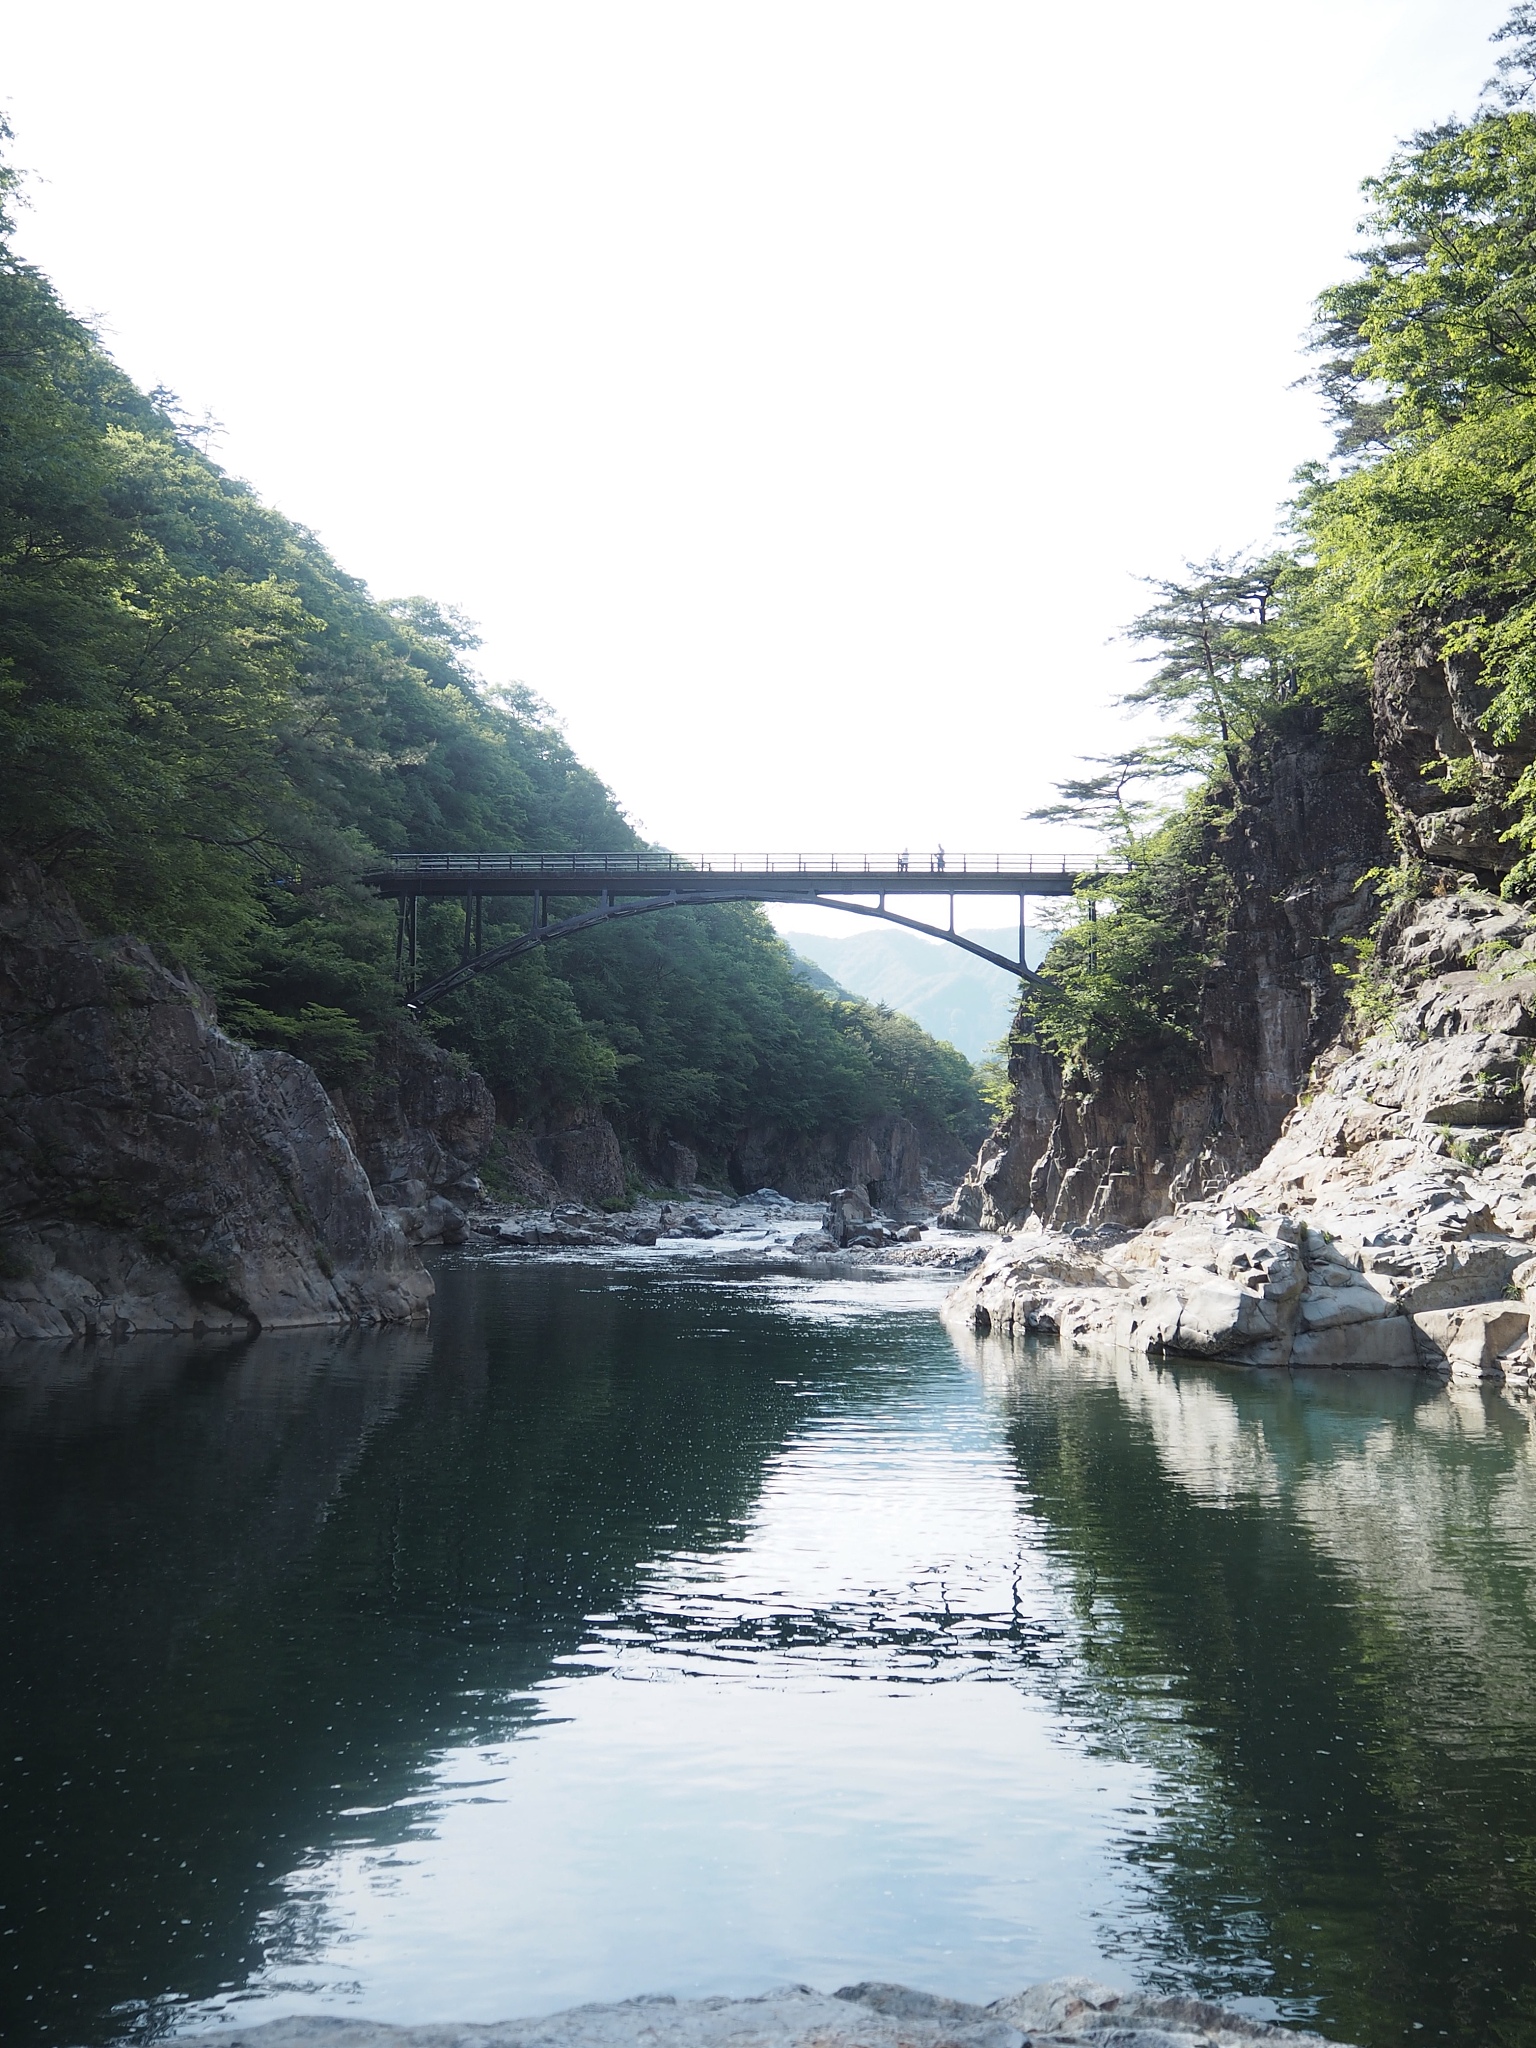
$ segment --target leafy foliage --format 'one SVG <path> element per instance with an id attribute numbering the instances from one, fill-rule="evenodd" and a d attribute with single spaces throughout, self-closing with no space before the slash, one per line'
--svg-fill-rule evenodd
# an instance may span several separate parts
<path id="1" fill-rule="evenodd" d="M 1220 938 L 1226 903 L 1222 870 L 1209 859 L 1205 839 L 1214 798 L 1202 790 L 1159 829 L 1127 843 L 1124 868 L 1081 884 L 1086 914 L 1057 938 L 1047 958 L 1048 972 L 1030 986 L 1025 1003 L 1024 1026 L 1069 1069 L 1096 1069 L 1112 1056 L 1137 1062 L 1186 1063 L 1196 1052 L 1203 978 Z"/>
<path id="2" fill-rule="evenodd" d="M 132 929 L 211 982 L 231 1029 L 310 1059 L 328 1082 L 364 1086 L 379 1047 L 401 1028 L 393 972 L 393 914 L 357 881 L 386 849 L 628 848 L 640 842 L 609 791 L 574 755 L 544 707 L 523 689 L 490 690 L 470 666 L 477 639 L 463 616 L 425 597 L 380 605 L 304 531 L 276 514 L 210 460 L 168 394 L 141 394 L 11 244 L 15 173 L 0 164 L 0 835 L 65 883 L 96 930 Z M 590 1102 L 610 1106 L 635 1137 L 669 1129 L 716 1155 L 747 1120 L 807 1132 L 905 1108 L 942 1129 L 975 1124 L 980 1101 L 961 1056 L 865 1006 L 832 1002 L 796 981 L 789 956 L 758 910 L 728 907 L 661 915 L 520 961 L 446 1001 L 430 1028 L 485 1071 L 509 1116 L 531 1119 Z M 459 910 L 423 906 L 425 956 L 446 965 L 455 953 Z M 512 935 L 520 909 L 486 903 L 487 943 Z"/>
<path id="3" fill-rule="evenodd" d="M 1049 950 L 1046 976 L 1028 989 L 1024 1027 L 1068 1066 L 1094 1069 L 1109 1059 L 1184 1061 L 1195 1055 L 1204 974 L 1219 956 L 1226 906 L 1223 872 L 1209 857 L 1209 834 L 1218 815 L 1241 800 L 1252 748 L 1261 735 L 1301 716 L 1337 730 L 1367 717 L 1362 677 L 1348 662 L 1334 623 L 1318 606 L 1316 575 L 1299 555 L 1276 551 L 1252 560 L 1225 558 L 1190 567 L 1189 580 L 1154 583 L 1155 602 L 1128 627 L 1127 638 L 1147 648 L 1151 677 L 1120 700 L 1125 707 L 1155 710 L 1166 727 L 1156 738 L 1084 764 L 1096 772 L 1059 783 L 1056 802 L 1032 813 L 1035 818 L 1084 826 L 1100 836 L 1110 857 L 1104 873 L 1082 882 L 1077 917 Z M 1166 792 L 1182 785 L 1184 795 L 1170 814 Z"/>
<path id="4" fill-rule="evenodd" d="M 1316 380 L 1336 416 L 1336 460 L 1300 472 L 1291 547 L 1250 560 L 1220 558 L 1190 568 L 1187 580 L 1154 584 L 1155 600 L 1128 632 L 1151 649 L 1152 676 L 1122 702 L 1158 714 L 1167 729 L 1156 739 L 1093 763 L 1040 816 L 1088 824 L 1129 867 L 1092 888 L 1106 914 L 1066 932 L 1050 953 L 1051 984 L 1032 991 L 1028 1009 L 1041 1036 L 1065 1057 L 1085 1060 L 1191 1044 L 1203 958 L 1219 941 L 1220 906 L 1203 890 L 1200 821 L 1214 801 L 1241 802 L 1247 748 L 1307 706 L 1333 731 L 1365 721 L 1371 663 L 1384 640 L 1407 631 L 1470 660 L 1490 698 L 1484 723 L 1492 739 L 1536 755 L 1536 0 L 1522 0 L 1497 35 L 1498 67 L 1474 116 L 1417 134 L 1365 188 L 1369 207 L 1357 274 L 1321 296 L 1314 340 L 1323 360 Z M 1517 836 L 1536 848 L 1536 767 L 1526 768 L 1515 789 Z M 1485 770 L 1474 755 L 1441 771 L 1447 792 L 1475 801 Z M 1182 776 L 1189 794 L 1175 819 L 1161 825 L 1158 798 Z M 1516 894 L 1536 890 L 1536 853 L 1516 867 L 1507 885 Z"/>
<path id="5" fill-rule="evenodd" d="M 1315 558 L 1320 591 L 1356 661 L 1367 662 L 1383 638 L 1406 627 L 1435 635 L 1447 652 L 1472 658 L 1493 698 L 1485 722 L 1494 739 L 1528 749 L 1536 729 L 1536 110 L 1536 8 L 1523 3 L 1497 33 L 1499 67 L 1475 116 L 1418 134 L 1366 188 L 1370 206 L 1358 275 L 1322 295 L 1316 342 L 1326 359 L 1318 381 L 1334 406 L 1340 464 L 1304 472 L 1297 519 Z M 1525 843 L 1536 844 L 1536 778 L 1528 771 L 1516 792 Z M 1512 892 L 1527 893 L 1536 880 L 1530 860 L 1509 879 Z"/>

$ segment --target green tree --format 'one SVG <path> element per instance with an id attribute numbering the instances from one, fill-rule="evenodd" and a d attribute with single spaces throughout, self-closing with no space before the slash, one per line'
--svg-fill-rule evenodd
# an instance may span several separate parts
<path id="1" fill-rule="evenodd" d="M 1235 774 L 1242 743 L 1251 738 L 1268 710 L 1294 696 L 1300 679 L 1289 653 L 1284 607 L 1286 587 L 1295 567 L 1289 556 L 1278 553 L 1248 561 L 1233 556 L 1189 565 L 1189 581 L 1153 581 L 1157 600 L 1128 627 L 1127 638 L 1153 648 L 1144 659 L 1155 668 L 1149 679 L 1117 700 L 1130 709 L 1149 708 L 1172 726 L 1159 755 L 1148 751 L 1148 766 L 1161 762 L 1174 769 L 1206 771 L 1220 760 Z"/>
<path id="2" fill-rule="evenodd" d="M 135 931 L 204 977 L 230 1029 L 310 1059 L 328 1082 L 362 1090 L 409 1031 L 392 978 L 393 914 L 358 882 L 391 849 L 625 849 L 641 843 L 612 794 L 573 753 L 546 707 L 523 687 L 491 688 L 472 665 L 478 636 L 460 612 L 424 596 L 379 604 L 317 544 L 217 466 L 169 393 L 141 394 L 13 246 L 14 172 L 0 160 L 0 841 L 66 883 L 94 929 Z M 907 1070 L 887 1053 L 888 1030 L 804 987 L 761 911 L 742 906 L 666 915 L 523 960 L 447 1000 L 430 1028 L 488 1075 L 507 1117 L 535 1119 L 602 1102 L 634 1141 L 671 1130 L 718 1159 L 748 1121 L 803 1132 L 848 1126 L 908 1102 Z M 925 1042 L 941 1123 L 968 1114 L 952 1051 Z M 460 912 L 449 904 L 425 912 L 422 938 L 429 963 L 455 958 Z M 523 909 L 487 904 L 488 939 L 512 936 Z"/>

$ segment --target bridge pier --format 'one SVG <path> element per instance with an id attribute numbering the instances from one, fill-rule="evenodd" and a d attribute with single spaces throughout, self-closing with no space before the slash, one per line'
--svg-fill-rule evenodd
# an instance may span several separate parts
<path id="1" fill-rule="evenodd" d="M 418 899 L 413 893 L 399 897 L 398 906 L 395 951 L 395 978 L 397 982 L 403 981 L 408 992 L 414 992 L 417 960 Z"/>

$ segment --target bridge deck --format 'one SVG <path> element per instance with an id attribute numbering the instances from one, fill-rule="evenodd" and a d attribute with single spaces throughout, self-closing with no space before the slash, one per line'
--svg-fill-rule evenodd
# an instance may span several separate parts
<path id="1" fill-rule="evenodd" d="M 652 897 L 726 891 L 743 898 L 782 900 L 823 895 L 1070 895 L 1083 875 L 1107 871 L 1114 863 L 1089 864 L 1063 857 L 957 854 L 913 856 L 850 854 L 725 854 L 685 856 L 645 851 L 605 853 L 421 853 L 392 855 L 389 868 L 367 874 L 362 879 L 380 893 L 401 897 L 490 895 L 522 897 Z"/>

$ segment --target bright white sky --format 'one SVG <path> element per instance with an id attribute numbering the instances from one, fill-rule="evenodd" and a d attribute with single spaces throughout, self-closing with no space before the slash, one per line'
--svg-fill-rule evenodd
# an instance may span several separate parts
<path id="1" fill-rule="evenodd" d="M 1112 635 L 1144 601 L 1135 578 L 1267 538 L 1294 465 L 1326 444 L 1298 350 L 1314 292 L 1345 272 L 1363 178 L 1407 131 L 1472 104 L 1506 0 L 1049 0 L 439 0 L 432 6 L 349 0 L 57 0 L 0 18 L 0 83 L 33 184 L 22 243 L 143 384 L 165 383 L 224 423 L 215 454 L 323 540 L 381 596 L 428 592 L 481 622 L 485 673 L 531 684 L 650 835 L 677 848 L 1040 848 L 1053 836 L 1020 820 L 1079 755 L 1116 744 L 1110 698 L 1138 673 Z"/>

